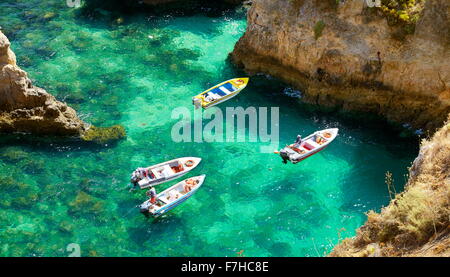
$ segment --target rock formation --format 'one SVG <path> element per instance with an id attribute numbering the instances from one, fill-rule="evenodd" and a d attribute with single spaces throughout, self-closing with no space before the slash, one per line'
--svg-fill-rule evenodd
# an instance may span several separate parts
<path id="1" fill-rule="evenodd" d="M 367 222 L 358 230 L 355 238 L 343 240 L 329 256 L 445 256 L 450 257 L 450 116 L 447 124 L 434 134 L 433 138 L 423 141 L 420 151 L 409 172 L 409 179 L 405 191 L 395 197 L 387 207 L 383 208 L 380 214 L 369 212 Z"/>
<path id="2" fill-rule="evenodd" d="M 365 6 L 365 1 L 303 0 L 280 1 L 266 0 L 254 0 L 248 15 L 248 26 L 245 34 L 237 44 L 231 56 L 232 60 L 250 73 L 266 73 L 282 79 L 302 91 L 302 101 L 337 110 L 373 112 L 398 123 L 407 123 L 414 127 L 434 131 L 442 126 L 450 111 L 450 2 L 446 0 L 427 0 L 413 31 L 406 35 L 401 25 L 392 24 L 379 12 Z M 434 134 L 433 138 L 423 141 L 419 154 L 410 170 L 410 175 L 405 191 L 397 195 L 380 213 L 369 212 L 367 221 L 357 232 L 357 236 L 340 242 L 329 256 L 450 256 L 450 117 L 446 124 Z"/>
<path id="3" fill-rule="evenodd" d="M 4 34 L 0 32 L 0 132 L 20 132 L 40 134 L 63 135 L 74 136 L 79 135 L 87 129 L 87 125 L 77 117 L 76 112 L 65 104 L 56 100 L 55 97 L 45 91 L 44 89 L 33 86 L 31 81 L 28 77 L 26 72 L 19 68 L 16 63 L 16 58 L 10 47 L 10 43 Z"/>
<path id="4" fill-rule="evenodd" d="M 84 140 L 102 143 L 107 142 L 109 137 L 113 140 L 119 139 L 125 136 L 125 132 L 123 126 L 114 126 L 110 128 L 97 128 L 91 127 L 80 119 L 72 108 L 61 102 L 41 88 L 34 86 L 28 77 L 26 72 L 21 69 L 16 63 L 16 59 L 15 55 L 10 48 L 10 42 L 4 34 L 0 31 L 0 133 L 17 133 L 15 132 L 51 135 L 70 136 L 80 137 Z"/>
<path id="5" fill-rule="evenodd" d="M 450 2 L 443 0 L 427 1 L 417 25 L 414 34 L 398 38 L 399 27 L 388 24 L 386 18 L 374 13 L 365 5 L 365 1 L 303 0 L 280 1 L 268 0 L 254 0 L 248 15 L 248 26 L 245 34 L 237 44 L 231 56 L 233 61 L 251 73 L 261 72 L 275 76 L 300 89 L 303 93 L 302 101 L 329 108 L 347 111 L 360 111 L 376 113 L 392 121 L 409 124 L 414 127 L 434 131 L 443 124 L 450 110 L 450 42 L 449 27 Z"/>

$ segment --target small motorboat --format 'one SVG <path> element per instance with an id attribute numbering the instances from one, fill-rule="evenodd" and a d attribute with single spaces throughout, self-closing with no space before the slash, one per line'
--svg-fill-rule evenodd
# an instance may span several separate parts
<path id="1" fill-rule="evenodd" d="M 295 164 L 315 154 L 324 149 L 335 139 L 338 134 L 338 128 L 330 128 L 332 129 L 327 129 L 316 132 L 303 139 L 302 139 L 301 143 L 295 143 L 285 147 L 279 151 L 274 152 L 282 157 L 284 163 L 287 163 L 288 160 Z"/>
<path id="2" fill-rule="evenodd" d="M 247 85 L 249 81 L 249 78 L 236 78 L 224 82 L 217 85 L 205 91 L 198 95 L 193 97 L 193 104 L 197 109 L 201 107 L 205 109 L 211 107 L 228 100 L 239 94 Z"/>
<path id="3" fill-rule="evenodd" d="M 201 158 L 193 157 L 183 157 L 155 165 L 145 168 L 139 168 L 135 170 L 132 174 L 131 178 L 131 182 L 136 186 L 138 186 L 142 189 L 152 186 L 158 185 L 166 182 L 180 177 L 184 175 L 195 168 L 201 162 Z"/>
<path id="4" fill-rule="evenodd" d="M 150 199 L 146 201 L 139 206 L 141 212 L 144 213 L 149 214 L 155 217 L 159 216 L 169 211 L 182 203 L 188 199 L 200 188 L 203 183 L 205 179 L 205 175 L 201 175 L 184 180 L 165 190 L 157 195 L 154 204 L 151 203 Z"/>

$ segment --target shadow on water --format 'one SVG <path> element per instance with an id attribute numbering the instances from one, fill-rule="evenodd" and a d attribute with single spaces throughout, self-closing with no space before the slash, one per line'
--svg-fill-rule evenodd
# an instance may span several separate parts
<path id="1" fill-rule="evenodd" d="M 173 232 L 173 226 L 178 226 L 180 229 L 183 224 L 183 219 L 178 216 L 171 213 L 155 218 L 149 216 L 137 227 L 129 227 L 128 230 L 131 239 L 139 245 L 141 245 L 145 242 L 150 240 L 157 241 L 163 239 L 166 234 Z M 145 215 L 140 215 L 145 218 Z"/>
<path id="2" fill-rule="evenodd" d="M 109 29 L 114 29 L 120 26 L 124 26 L 132 29 L 136 17 L 143 17 L 151 27 L 159 27 L 165 24 L 166 20 L 183 17 L 190 17 L 200 15 L 210 18 L 219 18 L 224 16 L 233 17 L 237 15 L 245 16 L 244 8 L 240 10 L 236 9 L 236 4 L 225 3 L 224 1 L 211 1 L 207 0 L 181 1 L 177 3 L 170 3 L 157 6 L 146 5 L 141 1 L 130 1 L 116 0 L 112 1 L 90 0 L 86 0 L 86 4 L 81 9 L 77 10 L 75 20 L 80 24 L 90 24 L 97 28 L 101 27 Z M 195 33 L 204 33 L 209 35 L 219 32 L 213 24 L 206 24 L 198 29 L 193 28 L 189 29 L 183 29 L 189 26 L 179 26 L 180 30 L 188 30 Z"/>
<path id="3" fill-rule="evenodd" d="M 0 139 L 0 151 L 2 148 L 15 147 L 22 147 L 31 151 L 36 151 L 55 152 L 70 152 L 85 151 L 98 152 L 107 149 L 116 147 L 120 142 L 121 140 L 109 142 L 104 144 L 100 144 L 93 142 L 84 141 L 79 138 L 73 137 L 45 136 L 40 136 L 28 134 L 1 134 Z"/>
<path id="4" fill-rule="evenodd" d="M 337 124 L 339 128 L 345 130 L 345 133 L 351 134 L 358 133 L 358 138 L 362 144 L 367 144 L 382 145 L 393 157 L 400 158 L 410 157 L 411 149 L 418 151 L 420 137 L 416 135 L 399 124 L 388 121 L 380 116 L 369 113 L 361 112 L 346 112 L 335 110 L 325 109 L 317 105 L 305 103 L 301 101 L 302 93 L 289 87 L 284 83 L 270 76 L 262 75 L 252 76 L 250 85 L 255 93 L 243 93 L 239 97 L 247 103 L 253 103 L 253 106 L 267 106 L 267 102 L 273 107 L 280 107 L 280 122 L 281 126 L 280 131 L 293 129 L 283 125 L 283 121 L 293 118 L 306 118 L 313 122 L 329 125 Z M 245 72 L 231 66 L 236 76 L 245 74 Z"/>
<path id="5" fill-rule="evenodd" d="M 167 16 L 191 16 L 199 14 L 203 14 L 209 17 L 220 17 L 224 12 L 228 12 L 234 9 L 239 4 L 231 4 L 224 1 L 216 0 L 186 0 L 173 3 L 168 3 L 156 6 L 147 5 L 143 1 L 125 0 L 127 1 L 119 0 L 104 1 L 102 0 L 85 0 L 85 5 L 81 8 L 81 13 L 88 16 L 102 11 L 100 10 L 108 11 L 116 15 L 130 15 L 138 13 L 145 13 L 150 15 Z"/>

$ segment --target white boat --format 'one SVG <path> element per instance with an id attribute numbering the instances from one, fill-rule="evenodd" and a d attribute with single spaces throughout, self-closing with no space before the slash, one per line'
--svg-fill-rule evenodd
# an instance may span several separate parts
<path id="1" fill-rule="evenodd" d="M 139 168 L 134 171 L 131 177 L 131 181 L 135 186 L 138 185 L 142 189 L 152 186 L 158 185 L 166 182 L 180 177 L 184 175 L 195 168 L 201 162 L 201 158 L 193 157 L 183 157 L 155 165 L 145 168 Z"/>
<path id="2" fill-rule="evenodd" d="M 287 163 L 287 161 L 291 161 L 294 164 L 299 162 L 319 152 L 324 149 L 337 137 L 338 133 L 338 128 L 332 128 L 315 132 L 302 140 L 301 143 L 295 143 L 285 147 L 279 151 L 274 152 L 282 157 L 284 163 Z"/>
<path id="3" fill-rule="evenodd" d="M 198 95 L 193 97 L 193 103 L 196 108 L 200 108 L 201 107 L 205 109 L 212 107 L 218 104 L 228 100 L 234 97 L 240 93 L 247 85 L 249 81 L 249 78 L 236 78 L 234 79 L 228 80 L 217 85 L 203 92 Z"/>
<path id="4" fill-rule="evenodd" d="M 155 203 L 153 205 L 150 201 L 150 199 L 146 201 L 139 206 L 140 210 L 144 213 L 148 213 L 153 216 L 157 217 L 169 211 L 182 203 L 188 199 L 200 188 L 203 183 L 205 179 L 205 175 L 201 175 L 184 180 L 165 190 L 157 195 Z"/>

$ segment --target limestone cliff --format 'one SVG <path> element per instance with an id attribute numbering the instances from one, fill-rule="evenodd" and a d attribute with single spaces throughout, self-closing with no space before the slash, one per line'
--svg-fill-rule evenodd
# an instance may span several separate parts
<path id="1" fill-rule="evenodd" d="M 431 139 L 423 141 L 420 151 L 409 172 L 410 176 L 404 192 L 396 196 L 387 207 L 383 208 L 380 214 L 372 212 L 368 213 L 368 221 L 358 230 L 355 238 L 343 240 L 329 256 L 443 256 L 450 257 L 450 116 L 447 124 L 434 134 Z"/>
<path id="2" fill-rule="evenodd" d="M 386 18 L 373 13 L 362 0 L 335 1 L 331 0 L 254 0 L 248 15 L 248 26 L 245 34 L 237 44 L 231 56 L 233 61 L 251 73 L 263 72 L 279 78 L 300 89 L 303 93 L 302 101 L 337 110 L 373 112 L 398 123 L 408 123 L 414 127 L 434 131 L 443 124 L 450 110 L 450 21 L 450 2 L 446 0 L 428 0 L 418 20 L 414 34 L 398 38 L 398 27 L 388 24 Z"/>
<path id="3" fill-rule="evenodd" d="M 87 125 L 77 117 L 76 112 L 65 104 L 56 100 L 51 94 L 47 93 L 44 89 L 33 86 L 31 81 L 28 77 L 26 72 L 19 68 L 16 62 L 16 58 L 10 47 L 10 43 L 4 34 L 0 32 L 0 132 L 20 132 L 40 134 L 65 135 L 79 135 L 87 129 Z"/>
<path id="4" fill-rule="evenodd" d="M 338 1 L 330 0 L 254 0 L 248 15 L 248 26 L 245 34 L 237 44 L 231 56 L 232 60 L 250 73 L 267 73 L 288 82 L 302 91 L 302 101 L 337 110 L 373 112 L 398 123 L 409 123 L 414 127 L 434 131 L 442 126 L 450 111 L 450 2 L 446 0 L 426 0 L 414 30 L 405 36 L 401 26 L 393 24 L 380 12 L 365 6 L 365 1 L 353 0 Z M 357 237 L 341 241 L 329 256 L 450 256 L 450 119 L 431 139 L 423 140 L 419 155 L 410 169 L 410 176 L 404 192 L 399 194 L 379 213 L 369 212 L 367 221 L 357 232 Z"/>
<path id="5" fill-rule="evenodd" d="M 74 136 L 87 141 L 91 141 L 102 143 L 112 140 L 116 140 L 125 137 L 125 129 L 121 126 L 115 126 L 107 128 L 101 128 L 91 127 L 80 119 L 72 108 L 61 102 L 41 88 L 34 86 L 28 77 L 26 72 L 21 69 L 16 63 L 16 59 L 15 55 L 10 48 L 10 42 L 4 34 L 0 31 L 0 133 L 27 133 L 51 135 Z"/>

